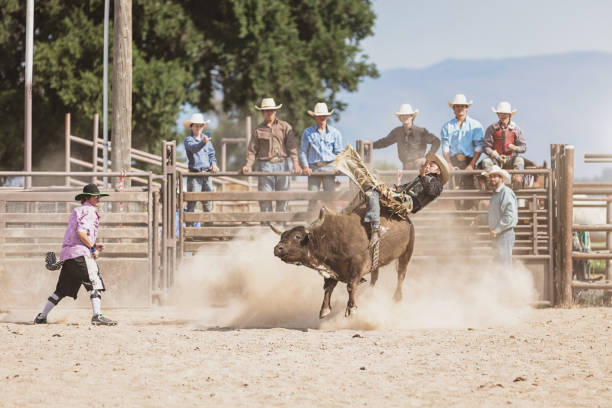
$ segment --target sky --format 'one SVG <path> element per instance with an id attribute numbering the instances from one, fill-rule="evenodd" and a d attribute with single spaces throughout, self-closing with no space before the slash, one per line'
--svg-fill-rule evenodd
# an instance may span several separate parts
<path id="1" fill-rule="evenodd" d="M 612 15 L 612 0 L 464 0 L 460 1 L 452 0 L 373 0 L 374 10 L 377 16 L 373 35 L 362 42 L 363 51 L 381 71 L 396 68 L 423 68 L 449 58 L 468 59 L 502 58 L 590 50 L 612 52 L 612 25 L 609 20 Z"/>

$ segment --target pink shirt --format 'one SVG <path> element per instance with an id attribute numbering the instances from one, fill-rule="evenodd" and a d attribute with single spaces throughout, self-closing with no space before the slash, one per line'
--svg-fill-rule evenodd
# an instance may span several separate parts
<path id="1" fill-rule="evenodd" d="M 98 232 L 99 220 L 99 216 L 97 212 L 96 207 L 87 202 L 82 205 L 74 209 L 70 217 L 64 238 L 60 258 L 61 261 L 74 258 L 81 256 L 87 256 L 91 254 L 90 249 L 82 243 L 77 234 L 78 231 L 86 233 L 91 243 L 95 244 Z"/>

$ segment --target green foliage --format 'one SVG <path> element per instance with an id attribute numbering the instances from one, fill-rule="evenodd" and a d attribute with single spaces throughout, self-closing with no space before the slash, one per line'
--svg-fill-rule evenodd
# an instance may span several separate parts
<path id="1" fill-rule="evenodd" d="M 377 75 L 375 67 L 366 61 L 359 48 L 360 41 L 372 33 L 374 18 L 370 0 L 133 0 L 133 147 L 158 153 L 160 140 L 182 139 L 184 135 L 176 133 L 175 124 L 181 108 L 186 103 L 196 106 L 202 111 L 214 110 L 225 115 L 215 137 L 221 134 L 233 137 L 243 133 L 237 119 L 252 113 L 255 123 L 262 119 L 252 108 L 264 97 L 273 97 L 284 105 L 278 117 L 290 121 L 299 136 L 306 125 L 313 124 L 305 112 L 320 100 L 339 110 L 346 106 L 336 98 L 341 90 L 354 91 L 363 77 Z M 33 107 L 33 161 L 35 165 L 54 151 L 63 149 L 64 114 L 72 113 L 72 134 L 91 138 L 93 113 L 102 113 L 103 33 L 104 0 L 85 0 L 77 2 L 46 0 L 35 3 Z M 0 19 L 0 114 L 0 157 L 2 169 L 21 169 L 23 165 L 25 20 L 26 1 L 2 0 Z M 113 1 L 111 1 L 109 83 L 112 76 Z M 222 95 L 222 103 L 216 106 L 213 95 Z"/>

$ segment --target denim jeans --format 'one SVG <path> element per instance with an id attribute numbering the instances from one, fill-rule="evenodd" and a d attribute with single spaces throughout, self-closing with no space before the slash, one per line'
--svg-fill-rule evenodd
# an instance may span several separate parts
<path id="1" fill-rule="evenodd" d="M 209 192 L 213 191 L 212 181 L 210 177 L 196 176 L 188 176 L 187 179 L 187 192 Z M 212 212 L 212 201 L 202 201 L 203 211 L 206 212 Z M 188 202 L 186 212 L 194 212 L 196 206 L 197 200 Z"/>
<path id="2" fill-rule="evenodd" d="M 493 245 L 497 252 L 498 257 L 498 261 L 505 269 L 510 270 L 512 269 L 512 251 L 515 240 L 515 232 L 512 228 L 502 233 L 497 235 L 493 240 Z"/>
<path id="3" fill-rule="evenodd" d="M 523 170 L 525 166 L 524 158 L 517 156 L 512 156 L 506 163 L 502 165 L 501 161 L 498 160 L 492 157 L 485 158 L 482 162 L 483 169 L 487 171 L 494 165 L 496 165 L 504 169 Z"/>
<path id="4" fill-rule="evenodd" d="M 258 176 L 258 191 L 287 191 L 289 188 L 290 176 L 274 176 Z M 259 172 L 285 172 L 289 171 L 288 160 L 276 163 L 272 163 L 268 161 L 259 161 L 257 168 Z M 269 201 L 259 201 L 260 211 L 263 212 L 269 212 L 273 211 L 272 201 Z M 276 212 L 286 212 L 288 209 L 288 201 L 278 200 L 276 202 Z"/>
<path id="5" fill-rule="evenodd" d="M 333 163 L 320 167 L 314 166 L 310 167 L 313 173 L 314 174 L 308 177 L 308 190 L 316 192 L 320 191 L 331 192 L 335 191 L 335 176 L 315 176 L 314 173 L 321 172 L 335 172 Z M 316 204 L 316 200 L 310 200 L 308 208 L 313 209 Z"/>
<path id="6" fill-rule="evenodd" d="M 367 210 L 364 216 L 364 222 L 375 222 L 380 223 L 380 193 L 376 190 L 371 190 L 366 192 Z"/>

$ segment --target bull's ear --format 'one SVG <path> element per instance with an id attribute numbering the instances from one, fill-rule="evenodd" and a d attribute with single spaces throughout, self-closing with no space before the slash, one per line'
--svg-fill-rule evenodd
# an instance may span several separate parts
<path id="1" fill-rule="evenodd" d="M 307 245 L 309 241 L 311 232 L 310 233 L 309 229 L 305 229 L 305 233 L 304 238 L 300 241 L 300 245 L 303 246 Z"/>

